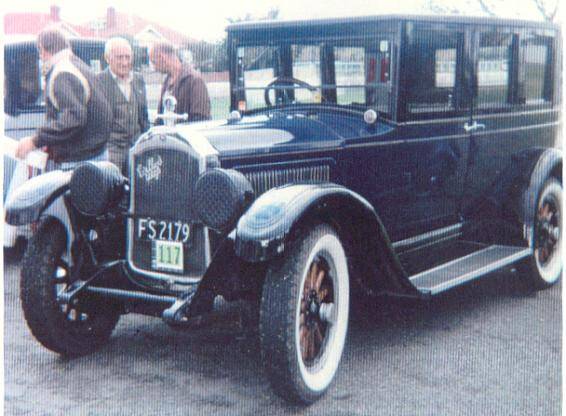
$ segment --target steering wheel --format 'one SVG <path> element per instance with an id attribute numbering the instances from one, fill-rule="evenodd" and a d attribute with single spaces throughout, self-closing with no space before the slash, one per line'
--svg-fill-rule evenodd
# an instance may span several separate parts
<path id="1" fill-rule="evenodd" d="M 273 105 L 270 100 L 269 93 L 271 89 L 276 86 L 281 85 L 292 87 L 294 85 L 304 88 L 314 93 L 317 89 L 308 83 L 304 81 L 291 77 L 279 76 L 269 82 L 264 91 L 264 98 L 265 102 L 268 107 L 272 107 Z M 284 102 L 292 102 L 289 94 L 290 88 L 288 89 L 283 89 L 283 98 Z"/>

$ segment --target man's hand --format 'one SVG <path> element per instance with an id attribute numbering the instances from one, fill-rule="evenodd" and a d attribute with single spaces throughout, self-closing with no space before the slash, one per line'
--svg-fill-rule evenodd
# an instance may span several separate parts
<path id="1" fill-rule="evenodd" d="M 33 137 L 28 137 L 24 138 L 19 141 L 18 146 L 15 153 L 15 156 L 20 159 L 25 159 L 28 154 L 32 151 L 36 150 L 36 147 L 33 140 Z"/>

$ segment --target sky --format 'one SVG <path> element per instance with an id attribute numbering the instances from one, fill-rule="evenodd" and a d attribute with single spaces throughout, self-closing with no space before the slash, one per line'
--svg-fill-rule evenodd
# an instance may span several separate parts
<path id="1" fill-rule="evenodd" d="M 51 4 L 59 5 L 61 18 L 66 21 L 79 24 L 105 16 L 107 7 L 112 6 L 119 12 L 129 12 L 170 27 L 196 39 L 215 40 L 222 38 L 229 18 L 243 17 L 248 13 L 254 16 L 264 16 L 272 8 L 279 8 L 281 19 L 307 19 L 321 17 L 337 17 L 397 13 L 418 14 L 423 13 L 428 2 L 444 3 L 462 10 L 468 15 L 483 15 L 473 0 L 336 0 L 209 0 L 205 2 L 193 1 L 155 0 L 151 1 L 131 0 L 94 0 L 89 1 L 71 0 L 5 0 L 2 9 L 6 12 L 39 12 L 48 13 Z M 540 15 L 533 4 L 533 0 L 485 0 L 493 5 L 497 14 L 507 17 L 518 17 L 530 19 L 539 19 Z M 188 7 L 192 4 L 204 4 L 199 7 Z M 545 0 L 550 2 L 558 0 Z"/>

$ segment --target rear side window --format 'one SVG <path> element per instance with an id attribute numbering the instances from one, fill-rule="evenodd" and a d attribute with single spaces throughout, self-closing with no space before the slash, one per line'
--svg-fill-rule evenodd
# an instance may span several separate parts
<path id="1" fill-rule="evenodd" d="M 511 78 L 510 73 L 512 65 L 512 51 L 513 35 L 508 33 L 488 32 L 480 34 L 480 42 L 478 54 L 478 67 L 477 71 L 478 83 L 478 88 L 477 107 L 481 109 L 484 108 L 499 108 L 507 105 L 510 101 L 510 86 Z"/>
<path id="2" fill-rule="evenodd" d="M 461 82 L 460 69 L 462 64 L 464 36 L 462 32 L 447 30 L 415 30 L 408 34 L 409 40 L 409 49 L 405 58 L 406 80 L 407 112 L 411 114 L 452 112 L 458 109 L 457 96 L 457 91 Z"/>
<path id="3" fill-rule="evenodd" d="M 526 34 L 521 37 L 520 49 L 521 47 L 521 72 L 520 77 L 522 85 L 524 103 L 528 105 L 539 104 L 552 101 L 552 38 L 533 34 Z"/>

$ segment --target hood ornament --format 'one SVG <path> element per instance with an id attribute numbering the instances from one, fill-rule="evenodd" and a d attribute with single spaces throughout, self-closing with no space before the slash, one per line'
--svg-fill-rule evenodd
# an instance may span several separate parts
<path id="1" fill-rule="evenodd" d="M 177 104 L 177 99 L 172 95 L 168 94 L 164 96 L 162 101 L 163 113 L 157 114 L 156 119 L 162 119 L 165 126 L 174 126 L 177 121 L 184 121 L 188 120 L 188 113 L 180 114 L 175 113 L 175 109 Z"/>
<path id="2" fill-rule="evenodd" d="M 163 161 L 160 155 L 155 158 L 150 156 L 147 161 L 147 165 L 145 167 L 142 162 L 137 166 L 136 170 L 139 178 L 145 178 L 146 181 L 149 182 L 153 180 L 158 180 L 161 175 L 161 168 L 163 164 Z"/>

